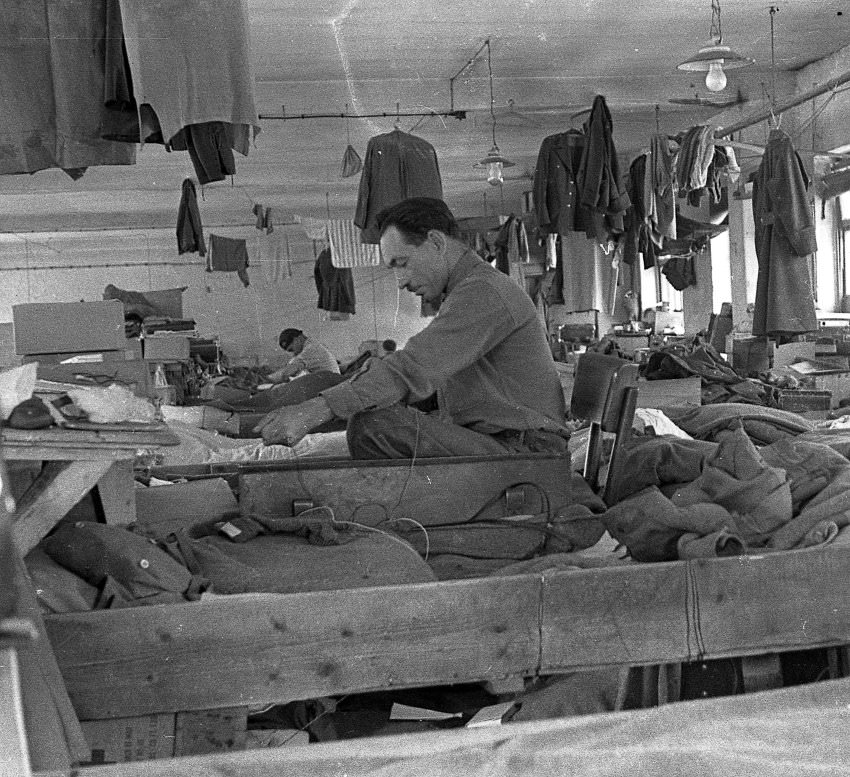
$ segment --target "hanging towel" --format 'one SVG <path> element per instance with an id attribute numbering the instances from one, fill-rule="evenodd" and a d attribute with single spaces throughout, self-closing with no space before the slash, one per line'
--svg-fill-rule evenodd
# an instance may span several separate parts
<path id="1" fill-rule="evenodd" d="M 276 284 L 280 282 L 291 274 L 286 259 L 282 238 L 279 233 L 273 236 L 261 235 L 256 236 L 256 248 L 251 261 L 252 266 L 259 264 L 264 285 Z"/>
<path id="2" fill-rule="evenodd" d="M 557 249 L 558 237 L 557 233 L 548 233 L 546 240 L 546 257 L 545 270 L 554 270 L 557 265 L 557 257 L 558 253 Z"/>
<path id="3" fill-rule="evenodd" d="M 298 217 L 308 239 L 316 241 L 323 241 L 327 239 L 327 221 L 308 217 Z"/>
<path id="4" fill-rule="evenodd" d="M 333 267 L 344 268 L 376 266 L 380 264 L 380 253 L 377 245 L 361 243 L 359 230 L 352 221 L 342 220 L 328 220 L 327 225 Z"/>
<path id="5" fill-rule="evenodd" d="M 245 239 L 234 239 L 210 234 L 210 248 L 207 265 L 207 272 L 217 271 L 236 272 L 245 287 L 249 287 L 249 278 L 247 273 L 248 261 L 247 245 Z"/>
<path id="6" fill-rule="evenodd" d="M 178 210 L 177 225 L 177 233 L 178 253 L 197 252 L 201 257 L 207 253 L 203 235 L 203 230 L 197 202 L 195 185 L 192 180 L 187 178 L 183 181 L 181 199 Z"/>

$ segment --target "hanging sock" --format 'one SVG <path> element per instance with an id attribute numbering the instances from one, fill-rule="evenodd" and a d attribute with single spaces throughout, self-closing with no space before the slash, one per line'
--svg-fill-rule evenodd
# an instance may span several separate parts
<path id="1" fill-rule="evenodd" d="M 298 217 L 308 239 L 315 241 L 323 241 L 327 239 L 327 222 L 323 220 L 309 217 Z"/>

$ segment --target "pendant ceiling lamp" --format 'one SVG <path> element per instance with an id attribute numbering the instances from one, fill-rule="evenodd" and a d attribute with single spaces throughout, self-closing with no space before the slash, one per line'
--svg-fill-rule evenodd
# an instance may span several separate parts
<path id="1" fill-rule="evenodd" d="M 487 182 L 495 187 L 504 183 L 503 168 L 514 166 L 514 163 L 502 155 L 496 141 L 496 118 L 494 108 L 493 76 L 492 72 L 490 40 L 486 39 L 485 43 L 487 54 L 488 76 L 489 80 L 490 112 L 492 132 L 492 146 L 488 152 L 486 157 L 478 162 L 478 166 L 487 169 Z"/>
<path id="2" fill-rule="evenodd" d="M 752 59 L 738 54 L 722 44 L 722 38 L 719 0 L 711 0 L 712 18 L 709 36 L 712 42 L 707 46 L 703 47 L 692 57 L 678 65 L 677 69 L 687 71 L 706 72 L 705 85 L 710 92 L 720 92 L 728 85 L 725 70 L 743 67 L 753 63 Z"/>

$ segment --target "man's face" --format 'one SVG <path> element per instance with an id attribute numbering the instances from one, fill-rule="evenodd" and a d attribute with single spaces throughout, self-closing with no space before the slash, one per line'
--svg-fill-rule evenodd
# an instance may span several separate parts
<path id="1" fill-rule="evenodd" d="M 288 347 L 283 349 L 293 357 L 301 353 L 305 343 L 305 339 L 304 335 L 298 335 L 290 343 Z"/>
<path id="2" fill-rule="evenodd" d="M 439 302 L 448 282 L 449 268 L 446 256 L 446 239 L 442 232 L 433 229 L 419 247 L 405 242 L 404 236 L 396 227 L 390 226 L 383 235 L 380 242 L 382 259 L 385 265 L 395 271 L 398 287 L 409 291 L 429 302 Z"/>

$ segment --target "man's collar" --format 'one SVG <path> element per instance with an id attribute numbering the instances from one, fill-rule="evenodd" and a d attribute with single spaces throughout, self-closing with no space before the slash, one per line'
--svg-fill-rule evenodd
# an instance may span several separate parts
<path id="1" fill-rule="evenodd" d="M 472 273 L 473 270 L 483 261 L 479 255 L 471 249 L 465 249 L 450 272 L 445 294 L 449 294 L 458 283 Z"/>

